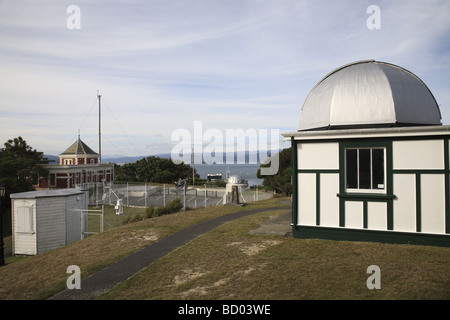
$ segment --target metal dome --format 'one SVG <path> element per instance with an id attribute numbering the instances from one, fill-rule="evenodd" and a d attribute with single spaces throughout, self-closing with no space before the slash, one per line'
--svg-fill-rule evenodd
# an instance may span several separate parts
<path id="1" fill-rule="evenodd" d="M 420 125 L 441 125 L 441 115 L 436 100 L 425 84 L 415 75 L 407 70 L 392 64 L 370 60 L 364 60 L 345 65 L 333 71 L 327 75 L 311 90 L 304 103 L 301 114 L 299 131 L 308 130 L 345 128 L 358 127 L 399 126 Z"/>
<path id="2" fill-rule="evenodd" d="M 243 184 L 244 182 L 244 180 L 238 175 L 233 175 L 229 177 L 228 182 L 228 183 L 233 184 Z"/>

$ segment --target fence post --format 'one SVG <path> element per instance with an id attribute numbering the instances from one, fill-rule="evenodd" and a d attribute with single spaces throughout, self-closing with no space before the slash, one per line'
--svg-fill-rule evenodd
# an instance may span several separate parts
<path id="1" fill-rule="evenodd" d="M 184 190 L 184 206 L 183 211 L 187 210 L 186 209 L 186 185 L 185 183 L 183 188 Z"/>
<path id="2" fill-rule="evenodd" d="M 104 205 L 102 205 L 101 220 L 100 228 L 100 232 L 103 232 L 104 230 Z"/>

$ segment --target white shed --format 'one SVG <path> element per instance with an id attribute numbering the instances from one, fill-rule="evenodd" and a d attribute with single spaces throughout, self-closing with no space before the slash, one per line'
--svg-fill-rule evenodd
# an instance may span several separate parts
<path id="1" fill-rule="evenodd" d="M 353 63 L 337 69 L 326 76 L 312 89 L 303 106 L 298 131 L 282 134 L 292 142 L 293 203 L 292 224 L 294 237 L 424 244 L 450 246 L 450 126 L 441 126 L 441 117 L 438 105 L 431 92 L 418 77 L 401 67 L 386 63 L 371 60 Z"/>
<path id="2" fill-rule="evenodd" d="M 87 221 L 82 213 L 87 211 L 87 192 L 77 189 L 63 189 L 59 190 L 35 191 L 11 194 L 12 210 L 12 245 L 13 255 L 34 255 L 72 243 L 83 238 L 83 232 L 87 230 Z"/>

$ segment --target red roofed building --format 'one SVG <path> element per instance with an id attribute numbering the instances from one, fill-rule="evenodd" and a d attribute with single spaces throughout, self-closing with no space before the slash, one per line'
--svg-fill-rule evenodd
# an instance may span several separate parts
<path id="1" fill-rule="evenodd" d="M 49 172 L 48 176 L 41 178 L 37 187 L 41 189 L 68 188 L 73 188 L 79 185 L 90 183 L 98 183 L 105 179 L 108 182 L 113 181 L 114 177 L 114 163 L 99 163 L 99 154 L 94 151 L 79 138 L 72 145 L 59 155 L 59 164 L 47 164 L 43 165 Z"/>

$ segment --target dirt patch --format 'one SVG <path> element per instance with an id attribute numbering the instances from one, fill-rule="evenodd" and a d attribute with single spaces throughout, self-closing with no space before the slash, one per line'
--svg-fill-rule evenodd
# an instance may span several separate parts
<path id="1" fill-rule="evenodd" d="M 145 230 L 138 230 L 130 232 L 126 237 L 122 238 L 121 242 L 122 241 L 134 240 L 151 241 L 155 241 L 159 239 L 159 235 L 158 234 L 155 230 L 151 229 L 147 229 Z"/>
<path id="2" fill-rule="evenodd" d="M 249 256 L 251 256 L 258 253 L 263 250 L 271 246 L 273 246 L 282 243 L 282 241 L 278 240 L 264 240 L 259 243 L 256 243 L 247 245 L 243 245 L 243 242 L 233 242 L 227 245 L 230 246 L 238 246 L 239 251 Z"/>
<path id="3" fill-rule="evenodd" d="M 183 284 L 190 281 L 201 277 L 210 273 L 209 271 L 202 271 L 201 269 L 197 268 L 195 269 L 185 269 L 181 270 L 181 274 L 174 277 L 174 284 L 175 286 Z"/>
<path id="4" fill-rule="evenodd" d="M 235 272 L 231 277 L 227 277 L 216 281 L 209 285 L 198 286 L 196 287 L 180 293 L 181 298 L 188 298 L 191 296 L 207 295 L 212 289 L 226 285 L 229 282 L 234 280 L 239 277 L 248 275 L 254 271 L 262 269 L 267 264 L 262 264 L 257 267 L 249 267 L 248 269 Z M 210 273 L 208 272 L 202 275 Z"/>

